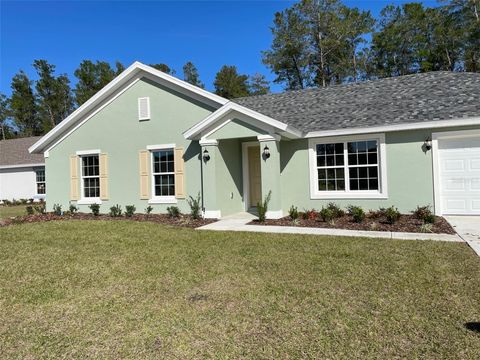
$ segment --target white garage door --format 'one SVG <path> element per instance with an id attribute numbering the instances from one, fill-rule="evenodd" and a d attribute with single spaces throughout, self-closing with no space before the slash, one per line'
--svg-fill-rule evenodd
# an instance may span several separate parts
<path id="1" fill-rule="evenodd" d="M 439 177 L 441 209 L 442 214 L 475 215 L 480 215 L 480 136 L 476 137 L 469 137 L 438 140 Z"/>

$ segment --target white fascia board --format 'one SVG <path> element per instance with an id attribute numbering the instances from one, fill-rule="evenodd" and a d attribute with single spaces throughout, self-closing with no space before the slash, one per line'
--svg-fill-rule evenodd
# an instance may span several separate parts
<path id="1" fill-rule="evenodd" d="M 382 132 L 390 132 L 410 130 L 440 128 L 474 125 L 480 125 L 480 117 L 475 117 L 471 118 L 442 120 L 420 122 L 414 123 L 389 125 L 372 127 L 343 129 L 308 132 L 305 136 L 306 138 L 319 137 L 324 137 L 345 135 L 366 134 Z"/>
<path id="2" fill-rule="evenodd" d="M 30 153 L 37 153 L 42 151 L 53 139 L 61 134 L 76 120 L 99 104 L 99 102 L 110 96 L 113 92 L 133 78 L 138 74 L 142 72 L 149 76 L 149 78 L 155 80 L 162 79 L 164 83 L 176 85 L 178 87 L 198 95 L 204 99 L 208 99 L 220 105 L 228 104 L 228 100 L 219 96 L 162 72 L 139 62 L 135 62 L 126 69 L 91 98 L 83 104 L 65 119 L 39 140 L 28 149 Z"/>
<path id="3" fill-rule="evenodd" d="M 290 135 L 290 137 L 302 137 L 302 132 L 284 123 L 247 108 L 238 104 L 231 102 L 229 102 L 216 111 L 211 114 L 203 120 L 184 132 L 183 134 L 186 139 L 192 139 L 199 135 L 204 130 L 208 128 L 212 124 L 225 115 L 231 112 L 235 111 L 243 115 L 257 120 L 276 129 L 281 132 Z"/>
<path id="4" fill-rule="evenodd" d="M 19 168 L 36 167 L 44 167 L 45 165 L 45 163 L 31 163 L 33 164 L 28 164 L 10 165 L 4 165 L 0 166 L 0 169 L 12 169 Z"/>

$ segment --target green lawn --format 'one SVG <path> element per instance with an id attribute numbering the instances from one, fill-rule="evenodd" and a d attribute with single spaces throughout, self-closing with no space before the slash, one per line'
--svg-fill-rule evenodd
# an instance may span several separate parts
<path id="1" fill-rule="evenodd" d="M 0 219 L 4 218 L 13 217 L 21 215 L 26 215 L 26 206 L 24 205 L 18 205 L 16 206 L 0 206 Z"/>
<path id="2" fill-rule="evenodd" d="M 238 233 L 223 233 L 164 227 L 158 224 L 122 221 L 65 221 L 17 225 L 0 228 L 0 352 L 2 358 L 205 358 L 431 358 L 455 358 L 472 359 L 480 357 L 480 333 L 466 330 L 465 323 L 480 321 L 480 260 L 464 243 L 454 243 Z"/>

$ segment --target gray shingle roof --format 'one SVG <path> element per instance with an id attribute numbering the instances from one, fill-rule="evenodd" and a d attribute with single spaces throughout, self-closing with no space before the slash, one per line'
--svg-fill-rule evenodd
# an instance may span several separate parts
<path id="1" fill-rule="evenodd" d="M 444 120 L 480 116 L 480 74 L 471 73 L 445 72 L 441 71 L 417 74 L 350 84 L 333 86 L 326 88 L 291 91 L 279 94 L 272 94 L 233 99 L 234 102 L 292 126 L 305 132 L 390 125 L 439 120 Z"/>
<path id="2" fill-rule="evenodd" d="M 27 138 L 22 138 L 3 140 L 0 141 L 0 166 L 18 165 L 29 164 L 37 164 L 44 163 L 44 158 L 43 154 L 31 154 L 28 152 L 28 148 L 41 138 L 39 137 L 25 137 Z"/>

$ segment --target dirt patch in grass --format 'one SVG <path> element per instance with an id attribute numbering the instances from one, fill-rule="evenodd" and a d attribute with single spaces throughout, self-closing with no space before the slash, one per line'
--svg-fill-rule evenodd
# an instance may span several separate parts
<path id="1" fill-rule="evenodd" d="M 189 215 L 181 215 L 176 218 L 171 217 L 166 214 L 135 214 L 130 217 L 124 216 L 113 217 L 109 215 L 103 214 L 96 216 L 84 213 L 68 214 L 60 216 L 53 213 L 47 213 L 45 214 L 36 214 L 20 216 L 4 219 L 0 223 L 0 227 L 16 224 L 54 221 L 73 220 L 95 220 L 130 221 L 151 222 L 174 226 L 177 226 L 191 228 L 195 228 L 217 221 L 214 219 L 194 219 Z"/>
<path id="2" fill-rule="evenodd" d="M 269 219 L 262 223 L 257 220 L 253 220 L 249 225 L 264 225 L 289 226 L 308 227 L 325 228 L 355 230 L 378 231 L 405 232 L 419 233 L 427 231 L 422 231 L 423 222 L 412 215 L 401 215 L 398 221 L 393 224 L 389 224 L 385 219 L 368 215 L 363 222 L 359 223 L 355 222 L 351 216 L 347 214 L 341 217 L 337 218 L 332 222 L 325 222 L 318 218 L 312 219 L 299 219 L 293 222 L 290 217 L 284 217 L 280 219 Z M 444 218 L 440 217 L 435 217 L 435 222 L 427 232 L 443 234 L 455 234 L 456 232 Z"/>

